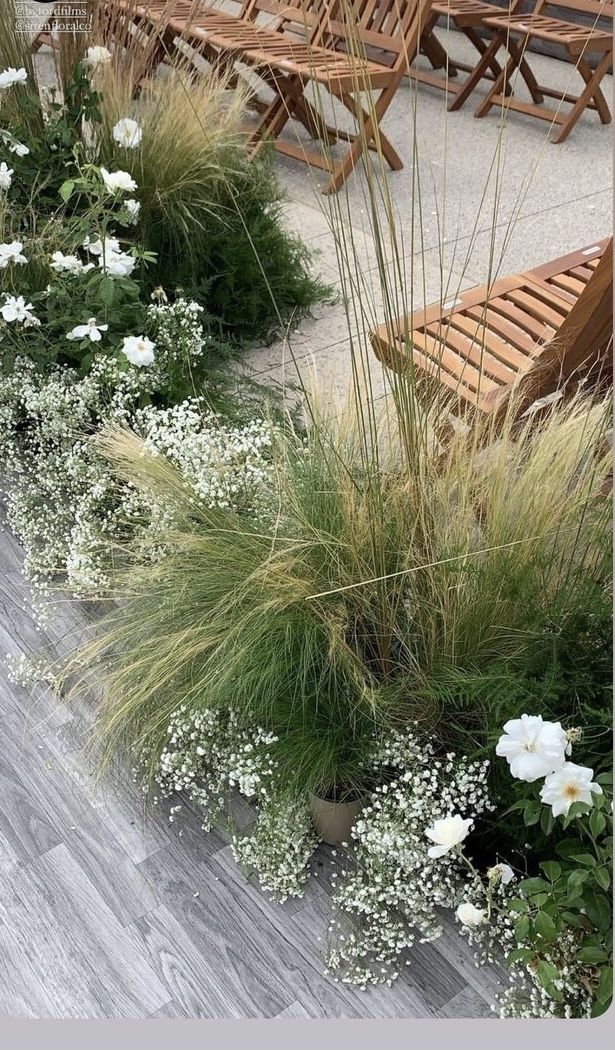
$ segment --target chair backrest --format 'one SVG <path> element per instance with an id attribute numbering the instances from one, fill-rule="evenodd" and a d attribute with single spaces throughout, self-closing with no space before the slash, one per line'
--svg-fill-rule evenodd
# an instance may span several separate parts
<path id="1" fill-rule="evenodd" d="M 613 336 L 613 242 L 612 237 L 609 244 L 585 288 L 563 322 L 553 343 L 560 359 L 562 377 L 567 378 L 584 365 L 603 354 Z"/>
<path id="2" fill-rule="evenodd" d="M 530 370 L 523 374 L 517 385 L 519 411 L 534 400 L 552 392 L 572 378 L 593 370 L 599 364 L 602 376 L 612 374 L 612 367 L 606 359 L 608 351 L 612 361 L 613 323 L 613 240 L 611 239 L 591 278 L 553 337 L 536 356 L 536 363 Z M 498 410 L 503 410 L 507 395 L 497 395 Z"/>
<path id="3" fill-rule="evenodd" d="M 591 24 L 593 20 L 599 23 L 602 18 L 613 20 L 613 0 L 538 0 L 535 10 L 536 14 L 547 8 L 559 8 L 583 16 L 582 24 Z"/>
<path id="4" fill-rule="evenodd" d="M 359 57 L 365 54 L 389 55 L 387 64 L 394 68 L 406 71 L 415 58 L 421 32 L 427 23 L 433 0 L 334 0 L 335 8 L 329 26 L 330 35 L 338 45 L 342 44 L 345 50 Z"/>
<path id="5" fill-rule="evenodd" d="M 307 38 L 313 44 L 319 44 L 324 36 L 338 0 L 245 0 L 240 17 L 256 21 L 261 14 L 266 17 L 262 23 L 271 28 L 289 33 L 297 32 L 300 37 Z"/>

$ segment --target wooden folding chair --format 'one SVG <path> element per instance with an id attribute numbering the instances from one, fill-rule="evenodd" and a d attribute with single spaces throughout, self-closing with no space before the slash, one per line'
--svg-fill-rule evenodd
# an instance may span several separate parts
<path id="1" fill-rule="evenodd" d="M 393 170 L 402 167 L 401 159 L 381 129 L 379 124 L 418 50 L 432 0 L 321 0 L 318 6 L 314 0 L 289 0 L 285 4 L 272 0 L 249 0 L 241 24 L 221 12 L 204 9 L 192 18 L 187 34 L 185 25 L 171 18 L 169 25 L 196 47 L 200 44 L 219 53 L 221 62 L 228 63 L 228 55 L 235 61 L 252 67 L 274 91 L 274 99 L 263 113 L 251 141 L 256 150 L 263 139 L 271 139 L 279 151 L 330 172 L 331 177 L 323 192 L 335 192 L 344 182 L 366 148 L 379 148 Z M 333 138 L 350 144 L 344 158 L 334 161 L 328 149 L 318 153 L 297 144 L 279 140 L 279 135 L 290 118 L 308 112 L 315 126 L 310 129 L 327 143 Z M 304 89 L 311 83 L 337 99 L 353 116 L 357 129 L 356 134 L 325 126 L 307 100 Z M 273 29 L 248 21 L 253 10 L 284 14 L 284 24 Z M 364 109 L 360 95 L 377 91 L 368 109 Z M 297 28 L 304 28 L 304 41 L 297 40 Z M 366 48 L 377 52 L 378 58 L 367 57 Z M 290 23 L 294 28 L 292 35 L 287 31 Z"/>
<path id="2" fill-rule="evenodd" d="M 450 111 L 459 110 L 482 78 L 494 81 L 499 77 L 502 70 L 497 58 L 497 50 L 477 32 L 487 17 L 502 14 L 501 7 L 478 0 L 435 0 L 431 8 L 431 13 L 421 41 L 421 51 L 431 62 L 434 71 L 412 68 L 411 76 L 418 81 L 446 91 L 453 96 L 447 106 Z M 447 23 L 459 30 L 470 42 L 480 58 L 473 66 L 449 56 L 433 33 L 439 18 L 445 18 Z M 509 14 L 514 12 L 522 0 L 510 0 Z M 456 79 L 459 71 L 466 72 L 467 76 L 462 82 Z M 445 69 L 444 74 L 435 73 L 436 69 Z M 433 49 L 434 40 L 439 51 Z"/>
<path id="3" fill-rule="evenodd" d="M 538 0 L 534 13 L 488 16 L 483 24 L 495 32 L 490 50 L 494 52 L 503 47 L 508 51 L 508 62 L 475 112 L 476 117 L 484 117 L 494 105 L 500 105 L 522 113 L 555 123 L 560 126 L 552 141 L 557 144 L 565 140 L 583 112 L 587 108 L 597 111 L 601 122 L 607 125 L 611 120 L 611 113 L 599 84 L 612 66 L 613 54 L 613 0 Z M 560 46 L 578 70 L 585 84 L 584 90 L 577 96 L 548 86 L 539 85 L 524 59 L 527 45 L 533 38 Z M 504 90 L 516 68 L 519 68 L 532 97 L 532 103 L 504 96 Z M 544 13 L 554 9 L 557 13 L 564 9 L 588 17 L 591 24 L 583 25 Z M 573 105 L 567 113 L 542 105 L 545 96 Z M 592 69 L 586 57 L 590 53 L 598 55 L 597 65 Z"/>
<path id="4" fill-rule="evenodd" d="M 512 390 L 520 391 L 519 410 L 576 376 L 581 376 L 602 361 L 613 334 L 613 257 L 612 239 L 597 243 L 524 273 L 495 280 L 492 285 L 474 288 L 442 303 L 438 303 L 379 327 L 370 337 L 377 358 L 396 371 L 423 372 L 451 391 L 466 409 L 488 416 L 503 410 Z"/>

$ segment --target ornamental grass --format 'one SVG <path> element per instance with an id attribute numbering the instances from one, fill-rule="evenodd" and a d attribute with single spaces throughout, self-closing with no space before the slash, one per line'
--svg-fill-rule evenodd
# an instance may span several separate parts
<path id="1" fill-rule="evenodd" d="M 105 696 L 100 726 L 109 754 L 126 745 L 158 750 L 175 709 L 233 708 L 247 724 L 260 725 L 279 736 L 276 753 L 290 791 L 360 788 L 377 730 L 418 720 L 428 732 L 436 728 L 442 712 L 428 687 L 436 677 L 451 669 L 476 672 L 498 660 L 515 666 L 527 659 L 548 622 L 561 630 L 585 598 L 580 582 L 604 583 L 609 513 L 601 494 L 611 466 L 604 442 L 608 406 L 579 394 L 568 402 L 554 404 L 542 418 L 504 426 L 500 434 L 458 434 L 444 447 L 427 439 L 412 469 L 404 459 L 398 419 L 385 406 L 377 419 L 378 461 L 365 458 L 361 421 L 352 408 L 341 415 L 312 401 L 312 417 L 305 433 L 280 430 L 273 450 L 274 483 L 267 479 L 269 508 L 258 521 L 206 507 L 162 456 L 151 457 L 135 434 L 114 428 L 96 442 L 124 482 L 138 487 L 173 510 L 173 523 L 160 541 L 166 555 L 154 564 L 143 562 L 137 545 L 110 552 L 117 566 L 111 594 L 119 603 L 102 635 L 80 661 L 104 658 L 101 670 Z"/>

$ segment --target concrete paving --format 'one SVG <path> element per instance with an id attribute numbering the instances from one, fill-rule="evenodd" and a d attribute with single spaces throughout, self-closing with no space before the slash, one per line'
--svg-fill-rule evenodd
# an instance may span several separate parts
<path id="1" fill-rule="evenodd" d="M 565 142 L 557 146 L 548 141 L 553 129 L 548 123 L 510 112 L 505 118 L 496 107 L 483 119 L 473 117 L 488 85 L 478 88 L 459 113 L 447 113 L 445 92 L 404 80 L 382 126 L 405 162 L 403 171 L 373 174 L 380 195 L 390 194 L 393 222 L 387 222 L 382 199 L 376 209 L 381 232 L 376 229 L 365 170 L 359 165 L 335 199 L 320 193 L 326 176 L 280 155 L 277 159 L 277 171 L 289 198 L 285 210 L 288 223 L 318 252 L 313 268 L 339 289 L 340 301 L 320 308 L 273 346 L 253 349 L 245 358 L 245 369 L 262 381 L 292 386 L 298 366 L 303 374 L 311 370 L 342 393 L 351 377 L 351 349 L 365 350 L 369 326 L 383 319 L 383 299 L 392 298 L 398 313 L 449 297 L 457 290 L 487 281 L 492 276 L 528 268 L 607 236 L 612 228 L 612 127 L 601 125 L 596 113 L 587 110 Z M 576 90 L 581 79 L 571 64 L 534 53 L 528 59 L 540 82 L 565 90 Z M 459 33 L 442 29 L 437 32 L 452 56 L 472 61 L 471 46 Z M 389 261 L 392 255 L 391 223 L 401 261 L 380 272 L 376 241 L 383 237 Z M 380 365 L 372 360 L 372 384 L 376 396 L 384 394 L 388 383 Z M 353 257 L 341 276 L 338 256 L 341 240 Z M 292 123 L 284 133 L 291 140 L 307 141 L 304 132 Z M 603 82 L 605 97 L 612 99 L 612 77 Z M 516 84 L 516 95 L 525 98 L 525 85 Z"/>

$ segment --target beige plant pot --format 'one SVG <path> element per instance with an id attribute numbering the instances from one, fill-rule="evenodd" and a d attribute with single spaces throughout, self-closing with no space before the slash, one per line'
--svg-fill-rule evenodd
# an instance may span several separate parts
<path id="1" fill-rule="evenodd" d="M 363 808 L 364 803 L 358 800 L 343 802 L 328 801 L 312 794 L 310 801 L 311 814 L 315 829 L 324 842 L 335 847 L 349 842 L 351 829 Z"/>

